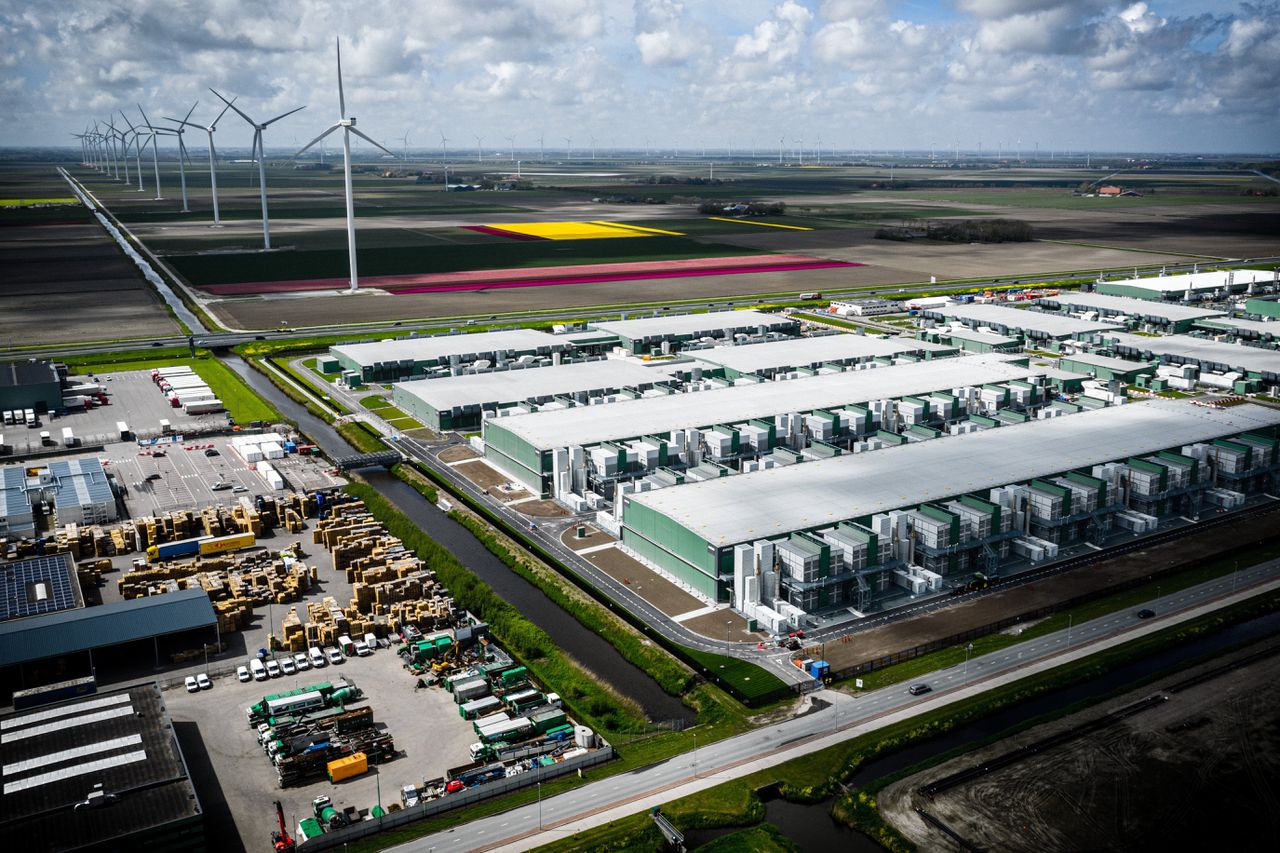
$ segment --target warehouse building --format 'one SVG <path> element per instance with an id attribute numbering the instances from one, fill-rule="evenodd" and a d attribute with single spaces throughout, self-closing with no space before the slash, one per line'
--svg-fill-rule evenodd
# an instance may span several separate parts
<path id="1" fill-rule="evenodd" d="M 504 412 L 510 407 L 518 407 L 522 411 L 535 411 L 546 408 L 563 408 L 607 401 L 621 394 L 631 398 L 671 380 L 672 370 L 657 363 L 651 365 L 632 360 L 606 359 L 553 366 L 403 382 L 393 385 L 392 400 L 394 404 L 426 425 L 437 430 L 479 430 L 483 416 Z"/>
<path id="2" fill-rule="evenodd" d="M 1250 380 L 1268 386 L 1280 385 L 1280 351 L 1254 346 L 1226 343 L 1188 335 L 1175 335 L 1152 337 L 1119 333 L 1098 336 L 1099 343 L 1106 345 L 1122 358 L 1150 361 L 1155 360 L 1168 364 L 1191 365 L 1200 371 L 1200 382 L 1213 382 L 1212 377 L 1205 374 L 1231 375 L 1236 373 L 1239 380 Z"/>
<path id="3" fill-rule="evenodd" d="M 61 408 L 62 392 L 57 370 L 50 361 L 32 360 L 0 363 L 0 412 L 17 409 L 31 409 L 40 414 Z"/>
<path id="4" fill-rule="evenodd" d="M 1260 341 L 1272 344 L 1280 337 L 1280 322 L 1255 320 L 1239 317 L 1219 316 L 1198 321 L 1194 324 L 1197 329 L 1216 334 L 1226 334 L 1239 339 Z"/>
<path id="5" fill-rule="evenodd" d="M 1043 404 L 1047 395 L 1045 369 L 1028 367 L 1027 360 L 976 356 L 880 367 L 869 364 L 844 372 L 613 403 L 609 405 L 487 419 L 484 424 L 485 455 L 492 463 L 540 494 L 552 495 L 574 507 L 584 498 L 591 509 L 611 500 L 619 484 L 651 476 L 681 481 L 722 476 L 738 469 L 747 470 L 936 437 L 947 431 L 986 426 L 1002 420 L 1022 421 Z"/>
<path id="6" fill-rule="evenodd" d="M 42 491 L 51 492 L 58 525 L 74 524 L 83 525 L 103 524 L 120 518 L 115 496 L 100 460 L 95 457 L 69 460 L 55 460 L 39 475 Z"/>
<path id="7" fill-rule="evenodd" d="M 1137 384 L 1141 376 L 1155 376 L 1158 366 L 1157 362 L 1143 362 L 1109 357 L 1093 353 L 1078 353 L 1060 358 L 1058 365 L 1062 370 L 1089 375 L 1104 381 L 1117 381 L 1127 384 Z"/>
<path id="8" fill-rule="evenodd" d="M 722 346 L 689 352 L 691 356 L 729 380 L 735 380 L 745 376 L 772 379 L 782 374 L 797 376 L 823 371 L 839 371 L 849 366 L 875 360 L 888 363 L 954 356 L 959 352 L 953 347 L 901 337 L 885 338 L 868 335 L 834 333 L 829 334 L 731 346 Z"/>
<path id="9" fill-rule="evenodd" d="M 335 373 L 341 372 L 348 381 L 354 379 L 361 383 L 376 382 L 390 382 L 419 377 L 435 372 L 446 375 L 453 369 L 483 361 L 500 363 L 523 356 L 541 356 L 548 357 L 574 349 L 573 342 L 545 332 L 527 329 L 513 329 L 461 335 L 445 335 L 337 345 L 329 349 L 331 360 L 318 361 L 320 369 Z"/>
<path id="10" fill-rule="evenodd" d="M 674 350 L 689 342 L 707 343 L 712 340 L 731 339 L 739 335 L 762 337 L 770 333 L 792 335 L 799 333 L 799 322 L 780 314 L 772 314 L 751 310 L 742 310 L 680 315 L 664 315 L 628 320 L 591 322 L 590 329 L 615 336 L 620 346 L 630 353 L 637 354 Z"/>
<path id="11" fill-rule="evenodd" d="M 105 693 L 100 693 L 0 717 L 0 756 L 3 760 L 4 781 L 0 804 L 0 833 L 11 840 L 11 849 L 74 851 L 173 850 L 205 850 L 203 812 L 158 685 L 153 683 Z"/>
<path id="12" fill-rule="evenodd" d="M 942 441 L 916 443 L 626 496 L 622 517 L 622 543 L 641 558 L 713 600 L 727 601 L 769 631 L 801 624 L 804 614 L 839 607 L 864 612 L 886 598 L 943 590 L 946 577 L 977 571 L 995 575 L 1013 563 L 1053 558 L 1060 545 L 1080 541 L 1101 542 L 1110 529 L 1149 532 L 1163 516 L 1195 514 L 1203 504 L 1237 507 L 1251 494 L 1266 488 L 1278 472 L 1275 435 L 1280 411 L 1250 403 L 1217 410 L 1185 401 L 1153 400 L 965 434 Z"/>
<path id="13" fill-rule="evenodd" d="M 1180 333 L 1190 331 L 1195 321 L 1226 315 L 1226 311 L 1099 293 L 1066 292 L 1055 296 L 1042 297 L 1036 301 L 1038 305 L 1074 314 L 1089 320 L 1104 318 L 1131 326 L 1145 326 L 1154 331 L 1165 333 Z"/>
<path id="14" fill-rule="evenodd" d="M 1003 335 L 988 331 L 971 328 L 962 324 L 930 328 L 920 334 L 924 340 L 974 353 L 1018 353 L 1024 351 L 1025 343 L 1022 337 Z"/>
<path id="15" fill-rule="evenodd" d="M 1224 297 L 1234 293 L 1251 293 L 1277 288 L 1277 273 L 1273 271 L 1238 269 L 1136 278 L 1112 281 L 1099 281 L 1096 285 L 1097 293 L 1151 300 L 1192 302 Z"/>
<path id="16" fill-rule="evenodd" d="M 1053 312 L 1036 311 L 984 304 L 954 304 L 922 309 L 922 315 L 927 318 L 960 323 L 975 329 L 992 331 L 998 334 L 1011 337 L 1023 337 L 1037 341 L 1064 341 L 1081 338 L 1094 332 L 1114 329 L 1116 324 L 1096 321 L 1087 321 Z"/>
<path id="17" fill-rule="evenodd" d="M 0 538 L 28 538 L 34 536 L 36 528 L 32 502 L 27 493 L 27 478 L 24 468 L 16 466 L 0 467 Z"/>

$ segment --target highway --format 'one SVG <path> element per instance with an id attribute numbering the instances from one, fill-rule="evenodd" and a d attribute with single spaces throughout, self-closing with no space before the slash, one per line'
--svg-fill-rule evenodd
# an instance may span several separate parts
<path id="1" fill-rule="evenodd" d="M 1147 602 L 1157 616 L 1143 620 L 1135 616 L 1136 606 L 940 670 L 921 679 L 933 689 L 924 696 L 909 695 L 907 682 L 854 696 L 829 690 L 809 694 L 822 700 L 811 713 L 694 749 L 664 762 L 587 785 L 389 849 L 409 853 L 484 850 L 523 851 L 791 759 L 948 704 L 1189 619 L 1222 606 L 1280 586 L 1280 560 L 1275 560 Z"/>

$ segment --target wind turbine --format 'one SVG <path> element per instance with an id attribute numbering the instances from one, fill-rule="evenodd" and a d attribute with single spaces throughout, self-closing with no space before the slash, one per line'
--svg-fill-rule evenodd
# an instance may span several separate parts
<path id="1" fill-rule="evenodd" d="M 591 153 L 591 159 L 594 161 L 596 158 L 596 148 L 597 138 L 593 136 L 590 137 Z"/>
<path id="2" fill-rule="evenodd" d="M 187 127 L 197 127 L 209 135 L 209 186 L 214 194 L 214 225 L 222 225 L 223 221 L 218 214 L 218 166 L 218 153 L 214 149 L 214 132 L 218 128 L 218 124 L 230 108 L 228 103 L 213 121 L 208 124 L 196 124 L 188 121 L 192 114 L 187 112 L 187 119 L 183 119 L 180 123 Z M 125 168 L 128 168 L 128 161 L 125 161 Z M 200 100 L 195 102 L 200 105 Z M 193 105 L 191 109 L 197 109 Z M 169 119 L 171 123 L 173 119 Z"/>
<path id="3" fill-rule="evenodd" d="M 305 108 L 305 106 L 294 109 L 261 123 L 257 123 L 241 110 L 234 105 L 233 101 L 229 101 L 215 90 L 209 90 L 239 115 L 254 128 L 253 147 L 257 153 L 258 161 L 259 183 L 264 243 L 264 249 L 270 249 L 269 219 L 265 178 L 265 149 L 263 139 L 263 132 L 269 125 Z"/>
<path id="4" fill-rule="evenodd" d="M 185 179 L 185 163 L 189 158 L 185 147 L 184 136 L 186 123 L 198 104 L 198 100 L 188 112 L 182 121 L 171 117 L 166 117 L 166 120 L 175 122 L 177 127 L 169 132 L 178 139 L 180 176 L 183 204 L 181 213 L 189 213 L 187 186 Z"/>
<path id="5" fill-rule="evenodd" d="M 408 129 L 405 135 L 400 139 L 403 143 L 403 151 L 406 171 L 408 167 L 408 146 L 410 137 Z"/>
<path id="6" fill-rule="evenodd" d="M 479 136 L 474 136 L 477 147 L 477 163 L 483 163 L 483 158 L 482 147 L 483 137 Z"/>
<path id="7" fill-rule="evenodd" d="M 545 161 L 544 135 L 540 132 L 538 139 L 539 147 L 540 161 Z"/>
<path id="8" fill-rule="evenodd" d="M 565 137 L 566 147 L 566 160 L 571 159 L 572 147 L 572 141 L 571 137 Z"/>
<path id="9" fill-rule="evenodd" d="M 143 126 L 146 127 L 149 133 L 153 156 L 153 166 L 155 181 L 156 193 L 155 200 L 163 200 L 158 167 L 158 139 L 162 129 L 156 127 L 151 124 L 142 107 L 138 104 L 139 109 L 143 120 Z"/>
<path id="10" fill-rule="evenodd" d="M 514 151 L 514 137 L 510 136 L 506 136 L 505 138 L 508 142 L 510 147 L 510 157 L 511 161 L 515 162 Z"/>
<path id="11" fill-rule="evenodd" d="M 128 160 L 128 151 L 127 138 L 125 133 L 113 125 L 109 124 L 112 133 L 119 145 L 118 152 L 120 161 L 122 162 L 124 169 L 124 182 L 126 186 L 130 184 L 130 180 Z"/>
<path id="12" fill-rule="evenodd" d="M 803 139 L 797 139 L 793 140 L 793 144 L 797 144 L 798 157 L 799 165 L 803 166 L 804 162 L 803 157 Z"/>
<path id="13" fill-rule="evenodd" d="M 135 151 L 135 159 L 136 173 L 138 177 L 138 192 L 144 192 L 141 164 L 140 158 L 142 145 L 140 141 L 141 135 L 137 129 L 132 124 L 125 113 L 121 110 L 121 114 L 129 128 L 128 133 L 132 135 L 132 139 Z M 127 142 L 126 144 L 126 158 L 127 156 Z"/>
<path id="14" fill-rule="evenodd" d="M 335 38 L 337 62 L 337 73 L 340 114 L 338 121 L 303 148 L 293 155 L 295 158 L 338 129 L 343 130 L 344 178 L 347 230 L 350 276 L 350 291 L 355 292 L 358 288 L 357 260 L 350 149 L 350 138 L 353 134 L 394 157 L 390 151 L 356 128 L 356 117 L 347 117 L 341 71 L 340 42 Z"/>

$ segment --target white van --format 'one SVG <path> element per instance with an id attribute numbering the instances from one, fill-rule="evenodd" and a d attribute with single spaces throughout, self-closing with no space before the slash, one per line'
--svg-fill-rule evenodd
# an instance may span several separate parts
<path id="1" fill-rule="evenodd" d="M 319 647 L 311 646 L 308 651 L 308 656 L 314 668 L 323 668 L 327 663 L 325 656 Z"/>
<path id="2" fill-rule="evenodd" d="M 255 681 L 266 681 L 269 677 L 265 666 L 261 660 L 254 658 L 249 661 L 249 667 Z"/>

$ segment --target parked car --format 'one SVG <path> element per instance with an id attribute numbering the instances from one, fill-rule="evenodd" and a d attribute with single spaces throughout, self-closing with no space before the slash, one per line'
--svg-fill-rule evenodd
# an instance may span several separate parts
<path id="1" fill-rule="evenodd" d="M 247 682 L 252 680 L 251 674 L 246 666 L 241 665 L 237 667 L 236 673 L 237 677 L 240 682 Z"/>
<path id="2" fill-rule="evenodd" d="M 265 666 L 267 673 L 270 678 L 276 678 L 281 676 L 281 670 L 279 664 L 274 660 L 269 660 L 265 662 Z"/>
<path id="3" fill-rule="evenodd" d="M 216 491 L 225 490 L 233 488 L 233 484 L 226 481 L 219 481 L 210 487 L 212 491 Z"/>
<path id="4" fill-rule="evenodd" d="M 338 649 L 330 647 L 324 651 L 329 662 L 335 664 L 335 665 L 343 663 L 344 657 Z"/>
<path id="5" fill-rule="evenodd" d="M 186 692 L 193 693 L 199 692 L 200 686 L 195 676 L 187 676 L 185 679 Z"/>
<path id="6" fill-rule="evenodd" d="M 206 689 L 211 689 L 213 685 L 209 677 L 206 673 L 199 673 L 196 677 L 196 679 L 199 689 L 203 690 Z"/>
<path id="7" fill-rule="evenodd" d="M 204 455 L 207 457 L 214 457 L 220 455 L 219 451 L 215 448 L 209 448 L 204 451 Z"/>
<path id="8" fill-rule="evenodd" d="M 236 485 L 233 489 L 233 493 L 240 493 L 247 492 L 248 488 L 242 485 Z"/>
<path id="9" fill-rule="evenodd" d="M 299 671 L 307 670 L 311 667 L 311 663 L 306 653 L 300 652 L 295 654 L 293 659 L 296 669 Z"/>
<path id="10" fill-rule="evenodd" d="M 279 665 L 281 671 L 283 675 L 291 675 L 295 674 L 297 670 L 296 665 L 293 659 L 289 657 L 285 657 L 280 660 Z"/>
<path id="11" fill-rule="evenodd" d="M 327 660 L 324 654 L 319 647 L 312 646 L 307 653 L 313 667 L 320 668 L 327 665 Z"/>
<path id="12" fill-rule="evenodd" d="M 362 640 L 360 640 L 353 643 L 356 656 L 368 656 L 372 654 L 372 651 L 366 642 Z"/>
<path id="13" fill-rule="evenodd" d="M 909 687 L 908 692 L 912 695 L 920 695 L 931 692 L 931 686 L 925 683 L 917 683 Z"/>

